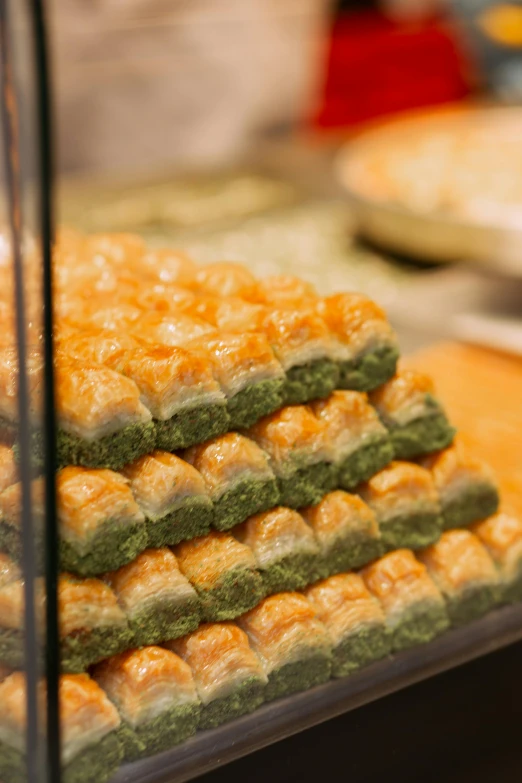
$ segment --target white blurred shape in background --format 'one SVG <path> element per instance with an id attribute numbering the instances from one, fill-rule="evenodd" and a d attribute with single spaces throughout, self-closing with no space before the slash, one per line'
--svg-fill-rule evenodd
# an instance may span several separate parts
<path id="1" fill-rule="evenodd" d="M 238 158 L 264 129 L 295 122 L 307 115 L 321 86 L 325 37 L 333 0 L 50 0 L 50 26 L 56 93 L 56 111 L 60 164 L 64 171 L 144 172 L 169 167 L 193 168 L 219 164 Z"/>

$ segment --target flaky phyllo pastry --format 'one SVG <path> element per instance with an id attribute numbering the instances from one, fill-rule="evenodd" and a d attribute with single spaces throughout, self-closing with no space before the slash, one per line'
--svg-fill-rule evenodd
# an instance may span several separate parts
<path id="1" fill-rule="evenodd" d="M 219 530 L 227 530 L 253 514 L 269 509 L 277 503 L 279 495 L 275 477 L 266 454 L 253 440 L 237 433 L 228 434 L 191 448 L 183 453 L 183 458 L 198 470 L 202 477 L 213 504 L 213 526 Z"/>
<path id="2" fill-rule="evenodd" d="M 122 748 L 118 737 L 121 721 L 117 710 L 97 684 L 86 674 L 65 675 L 60 678 L 59 691 L 62 770 L 63 778 L 66 783 L 82 783 L 96 781 L 103 783 L 108 780 L 118 768 L 123 758 Z M 0 699 L 2 706 L 2 713 L 0 717 L 0 778 L 7 781 L 21 781 L 26 779 L 26 732 L 27 724 L 25 675 L 21 672 L 14 672 L 0 684 Z M 44 708 L 45 684 L 42 680 L 39 685 L 40 709 Z"/>
<path id="3" fill-rule="evenodd" d="M 387 627 L 390 634 L 392 649 L 399 650 L 429 641 L 448 627 L 449 623 L 443 597 L 424 565 L 418 561 L 410 550 L 402 549 L 386 555 L 363 569 L 361 574 L 368 590 L 379 602 L 385 614 Z"/>
<path id="4" fill-rule="evenodd" d="M 190 668 L 185 662 L 171 651 L 154 646 L 150 646 L 126 652 L 100 664 L 93 671 L 94 678 L 117 708 L 122 720 L 119 735 L 126 758 L 130 760 L 160 752 L 178 744 L 196 732 L 200 711 L 200 704 Z"/>
<path id="5" fill-rule="evenodd" d="M 270 465 L 277 479 L 281 504 L 293 508 L 297 508 L 318 502 L 325 493 L 336 485 L 337 477 L 337 469 L 332 460 L 331 450 L 325 425 L 316 417 L 308 406 L 287 406 L 260 421 L 245 433 L 252 439 L 268 454 Z"/>
<path id="6" fill-rule="evenodd" d="M 319 620 L 311 603 L 301 594 L 287 592 L 268 597 L 257 606 L 238 620 L 238 624 L 247 634 L 250 645 L 260 660 L 264 671 L 268 678 L 268 682 L 265 692 L 265 700 L 269 701 L 297 691 L 304 690 L 327 680 L 331 674 L 332 643 L 326 628 Z"/>
<path id="7" fill-rule="evenodd" d="M 319 574 L 319 547 L 311 527 L 306 524 L 303 518 L 297 511 L 283 507 L 278 507 L 253 516 L 241 525 L 233 529 L 233 535 L 252 550 L 263 581 L 265 593 L 274 593 L 282 591 L 299 589 L 314 581 Z"/>
<path id="8" fill-rule="evenodd" d="M 259 660 L 250 647 L 245 632 L 232 622 L 203 624 L 193 633 L 167 645 L 169 649 L 177 653 L 190 667 L 202 705 L 201 715 L 199 724 L 200 728 L 210 728 L 252 711 L 262 704 L 267 678 Z"/>

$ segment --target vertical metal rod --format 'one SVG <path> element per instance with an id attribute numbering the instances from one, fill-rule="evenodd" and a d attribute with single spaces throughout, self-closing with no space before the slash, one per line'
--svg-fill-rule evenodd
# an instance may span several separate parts
<path id="1" fill-rule="evenodd" d="M 31 0 L 30 9 L 32 17 L 35 61 L 38 138 L 39 148 L 38 152 L 41 222 L 41 249 L 43 281 L 44 383 L 44 415 L 45 471 L 44 475 L 46 504 L 45 531 L 46 635 L 47 727 L 47 748 L 48 782 L 60 783 L 61 777 L 60 742 L 59 690 L 60 657 L 57 588 L 59 565 L 59 555 L 55 476 L 57 468 L 53 333 L 53 289 L 52 246 L 54 238 L 53 198 L 54 188 L 52 121 L 52 97 L 48 58 L 44 10 L 42 0 Z"/>
<path id="2" fill-rule="evenodd" d="M 1 0 L 0 5 L 0 52 L 2 68 L 2 120 L 4 135 L 5 170 L 9 197 L 9 214 L 12 243 L 12 255 L 15 289 L 15 313 L 18 373 L 18 443 L 20 455 L 20 476 L 22 493 L 21 522 L 23 542 L 22 553 L 22 563 L 24 578 L 25 624 L 24 648 L 27 703 L 26 756 L 28 783 L 37 783 L 39 762 L 38 753 L 38 701 L 37 696 L 39 675 L 37 620 L 35 608 L 35 587 L 36 565 L 34 530 L 31 499 L 31 461 L 30 446 L 29 393 L 27 371 L 26 321 L 22 244 L 22 232 L 23 224 L 20 173 L 20 133 L 18 111 L 18 102 L 11 45 L 10 18 L 6 0 Z"/>

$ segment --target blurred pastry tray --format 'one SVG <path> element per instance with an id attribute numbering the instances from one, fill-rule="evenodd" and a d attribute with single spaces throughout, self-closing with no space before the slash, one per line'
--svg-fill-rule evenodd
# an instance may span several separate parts
<path id="1" fill-rule="evenodd" d="M 153 757 L 123 766 L 110 781 L 114 783 L 181 783 L 313 726 L 442 672 L 493 652 L 522 639 L 522 604 L 498 609 L 469 625 L 452 630 L 426 645 L 413 648 L 376 663 L 350 676 L 266 705 L 252 713 L 215 729 L 200 733 L 178 747 Z"/>
<path id="2" fill-rule="evenodd" d="M 522 111 L 517 107 L 450 107 L 436 110 L 409 113 L 391 121 L 381 122 L 361 133 L 342 149 L 336 163 L 337 176 L 342 184 L 355 217 L 358 232 L 381 248 L 431 262 L 466 261 L 490 269 L 499 275 L 522 279 L 522 231 L 520 217 L 505 224 L 492 220 L 487 224 L 461 217 L 456 214 L 410 208 L 400 202 L 370 196 L 367 188 L 360 185 L 365 171 L 375 173 L 376 158 L 382 160 L 385 155 L 394 156 L 394 145 L 403 146 L 428 131 L 440 135 L 449 135 L 467 123 L 468 127 L 479 125 L 494 133 L 497 124 L 500 144 L 502 146 L 502 133 L 522 127 Z M 498 213 L 509 213 L 509 205 L 498 204 Z M 505 162 L 509 166 L 509 154 Z"/>

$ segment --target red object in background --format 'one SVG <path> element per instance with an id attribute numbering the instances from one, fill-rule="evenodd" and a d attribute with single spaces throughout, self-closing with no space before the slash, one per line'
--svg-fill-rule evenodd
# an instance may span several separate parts
<path id="1" fill-rule="evenodd" d="M 326 80 L 320 108 L 314 121 L 321 127 L 336 127 L 357 124 L 387 114 L 425 106 L 457 101 L 470 94 L 469 66 L 455 38 L 442 20 L 431 20 L 413 25 L 393 22 L 377 12 L 364 12 L 344 15 L 334 24 L 328 57 Z"/>

